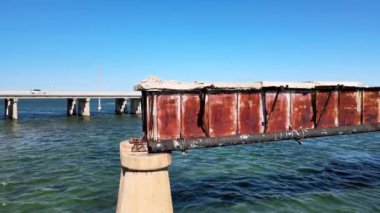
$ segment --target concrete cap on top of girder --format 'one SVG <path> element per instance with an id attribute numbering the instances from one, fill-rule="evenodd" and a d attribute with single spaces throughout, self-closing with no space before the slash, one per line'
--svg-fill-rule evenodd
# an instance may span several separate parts
<path id="1" fill-rule="evenodd" d="M 171 90 L 182 91 L 189 90 L 206 89 L 204 88 L 213 89 L 261 89 L 261 83 L 257 82 L 237 83 L 215 82 L 217 83 L 207 83 L 196 81 L 192 83 L 188 83 L 180 82 L 172 80 L 169 81 L 165 80 L 161 80 L 156 77 L 150 77 L 147 79 L 142 81 L 133 88 L 136 90 L 147 90 L 152 91 Z"/>
<path id="2" fill-rule="evenodd" d="M 295 89 L 311 89 L 315 88 L 315 83 L 309 82 L 277 82 L 263 81 L 261 82 L 260 82 L 263 88 L 268 88 L 273 87 L 277 88 L 281 87 Z"/>
<path id="3" fill-rule="evenodd" d="M 327 81 L 316 81 L 314 82 L 316 87 L 331 86 L 336 86 L 353 87 L 365 87 L 365 85 L 364 84 L 360 82 L 346 81 L 339 82 Z"/>
<path id="4" fill-rule="evenodd" d="M 253 82 L 236 83 L 216 82 L 208 83 L 196 81 L 191 83 L 186 83 L 173 80 L 161 80 L 156 77 L 150 77 L 142 81 L 134 87 L 135 90 L 158 91 L 168 90 L 181 91 L 207 89 L 237 90 L 250 90 L 254 89 L 258 90 L 264 88 L 280 88 L 280 87 L 292 89 L 312 89 L 320 87 L 356 87 L 360 88 L 365 87 L 362 83 L 358 82 L 322 82 L 318 81 L 296 82 L 273 82 L 269 81 Z"/>

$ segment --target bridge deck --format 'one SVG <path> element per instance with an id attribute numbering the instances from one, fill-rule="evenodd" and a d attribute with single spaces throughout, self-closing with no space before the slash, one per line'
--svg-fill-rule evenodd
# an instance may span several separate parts
<path id="1" fill-rule="evenodd" d="M 46 91 L 0 91 L 0 98 L 8 98 L 31 99 L 52 99 L 79 98 L 136 98 L 136 99 L 141 97 L 141 92 L 137 91 L 127 92 L 64 92 L 52 91 L 54 92 Z"/>

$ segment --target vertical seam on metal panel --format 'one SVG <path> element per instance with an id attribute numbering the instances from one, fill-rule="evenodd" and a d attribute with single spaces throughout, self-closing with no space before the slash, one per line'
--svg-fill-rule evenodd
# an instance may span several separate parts
<path id="1" fill-rule="evenodd" d="M 265 121 L 264 122 L 263 115 L 263 104 L 262 95 L 260 91 L 259 95 L 260 99 L 259 100 L 259 111 L 260 115 L 259 113 L 260 118 L 259 116 L 260 125 L 259 132 L 262 133 L 263 129 L 263 125 Z"/>
<path id="2" fill-rule="evenodd" d="M 317 117 L 316 113 L 317 115 L 316 110 L 316 104 L 317 106 L 316 102 L 317 96 L 316 98 L 317 94 L 317 92 L 314 88 L 312 91 L 311 103 L 312 101 L 312 109 L 313 119 L 312 117 L 313 121 L 313 127 L 311 128 L 316 128 L 316 115 Z"/>
<path id="3" fill-rule="evenodd" d="M 205 128 L 207 133 L 207 136 L 210 137 L 210 115 L 209 104 L 210 106 L 209 101 L 209 95 L 206 91 L 205 94 L 205 104 L 207 108 L 207 109 L 206 113 L 207 112 L 205 117 L 207 118 L 206 123 L 207 123 L 207 127 Z"/>
<path id="4" fill-rule="evenodd" d="M 359 96 L 360 94 L 360 124 L 363 124 L 364 121 L 363 120 L 364 104 L 364 96 L 363 98 L 364 93 L 363 89 L 360 89 Z"/>
<path id="5" fill-rule="evenodd" d="M 184 94 L 180 93 L 179 96 L 179 124 L 180 128 L 179 133 L 179 138 L 183 138 L 182 135 L 182 122 L 183 124 L 182 119 L 182 111 L 183 113 L 182 104 L 182 95 Z"/>
<path id="6" fill-rule="evenodd" d="M 158 119 L 157 110 L 158 98 L 157 94 L 154 94 L 153 103 L 153 122 L 154 132 L 153 136 L 154 140 L 157 140 L 159 136 L 158 129 Z"/>
<path id="7" fill-rule="evenodd" d="M 262 104 L 262 110 L 261 108 L 262 112 L 261 113 L 263 117 L 262 130 L 263 133 L 265 133 L 267 128 L 268 123 L 267 119 L 266 98 L 266 92 L 267 91 L 263 90 L 261 92 L 261 97 L 262 101 L 261 106 Z"/>
<path id="8" fill-rule="evenodd" d="M 288 105 L 289 105 L 287 109 L 288 109 L 287 115 L 288 119 L 287 118 L 288 122 L 288 129 L 289 131 L 291 126 L 293 130 L 293 105 L 292 107 L 293 103 L 293 94 L 295 94 L 295 93 L 294 89 L 293 91 L 289 90 L 288 95 Z"/>
<path id="9" fill-rule="evenodd" d="M 240 94 L 241 96 L 240 92 L 236 92 L 238 93 L 235 93 L 236 106 L 235 107 L 236 112 L 235 115 L 236 116 L 235 121 L 236 122 L 235 127 L 235 135 L 239 134 L 239 124 L 240 108 Z"/>
<path id="10" fill-rule="evenodd" d="M 337 99 L 338 99 L 337 104 L 337 121 L 336 126 L 340 127 L 338 126 L 340 126 L 340 121 L 341 123 L 340 118 L 340 98 L 341 100 L 340 94 L 341 96 L 340 91 L 341 91 L 340 89 L 336 89 L 337 95 L 338 96 Z"/>

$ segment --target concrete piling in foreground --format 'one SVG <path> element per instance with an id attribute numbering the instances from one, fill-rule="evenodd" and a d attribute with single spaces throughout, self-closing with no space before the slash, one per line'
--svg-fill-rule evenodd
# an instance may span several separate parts
<path id="1" fill-rule="evenodd" d="M 162 212 L 169 213 L 173 212 L 168 167 L 171 165 L 172 157 L 170 153 L 151 154 L 147 152 L 132 152 L 132 146 L 129 141 L 125 141 L 120 144 L 120 158 L 122 167 L 121 172 L 118 199 L 116 213 L 147 213 Z"/>

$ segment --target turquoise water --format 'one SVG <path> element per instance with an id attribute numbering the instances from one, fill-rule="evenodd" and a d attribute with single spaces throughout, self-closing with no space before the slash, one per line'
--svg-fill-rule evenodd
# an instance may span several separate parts
<path id="1" fill-rule="evenodd" d="M 184 156 L 178 152 L 173 153 L 174 160 L 170 172 L 174 208 L 176 212 L 380 212 L 380 133 L 369 133 L 368 134 L 308 139 L 301 146 L 293 141 L 288 141 L 208 149 L 190 150 L 188 155 Z M 20 112 L 18 121 L 11 121 L 0 118 L 0 212 L 114 212 L 116 203 L 119 177 L 119 142 L 132 136 L 141 135 L 141 117 L 129 115 L 113 115 L 113 101 L 103 101 L 104 110 L 100 113 L 95 112 L 96 104 L 92 103 L 92 118 L 65 117 L 66 101 L 29 101 L 21 100 L 19 104 Z M 3 105 L 1 101 L 0 109 L 3 113 Z"/>

